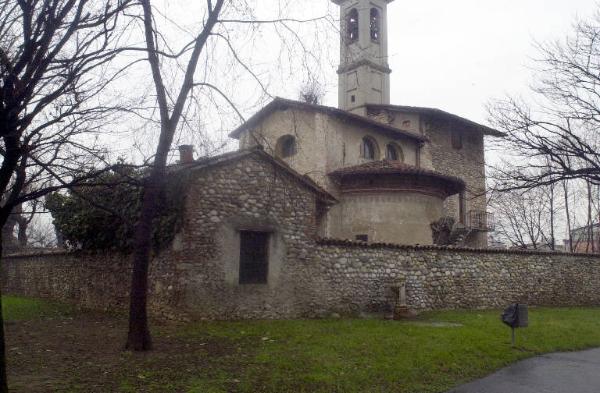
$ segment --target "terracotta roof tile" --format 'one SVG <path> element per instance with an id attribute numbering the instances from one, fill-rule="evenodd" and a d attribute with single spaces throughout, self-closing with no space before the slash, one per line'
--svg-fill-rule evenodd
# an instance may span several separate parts
<path id="1" fill-rule="evenodd" d="M 442 174 L 438 172 L 406 164 L 400 161 L 386 160 L 382 160 L 378 161 L 370 161 L 363 164 L 341 168 L 328 174 L 331 176 L 341 178 L 339 177 L 358 175 L 381 174 L 408 174 L 420 176 L 424 176 L 437 178 L 459 184 L 463 187 L 465 186 L 465 182 L 461 179 L 457 177 Z"/>

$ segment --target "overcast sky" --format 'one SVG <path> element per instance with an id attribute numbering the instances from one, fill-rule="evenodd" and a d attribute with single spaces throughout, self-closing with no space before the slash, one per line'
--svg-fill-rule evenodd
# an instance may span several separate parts
<path id="1" fill-rule="evenodd" d="M 391 69 L 391 104 L 435 107 L 487 124 L 485 105 L 492 99 L 512 95 L 526 95 L 532 74 L 529 67 L 535 54 L 534 41 L 542 42 L 564 38 L 570 31 L 575 17 L 588 18 L 596 11 L 597 3 L 593 0 L 510 0 L 501 2 L 485 0 L 395 0 L 389 4 L 389 61 Z M 336 71 L 339 64 L 339 36 L 336 22 L 317 25 L 288 23 L 289 31 L 280 25 L 264 26 L 262 30 L 244 30 L 244 26 L 232 26 L 232 43 L 237 53 L 263 82 L 270 95 L 297 99 L 299 90 L 309 73 L 322 84 L 326 93 L 324 104 L 336 107 L 338 78 Z M 260 94 L 261 89 L 241 67 L 231 68 L 231 58 L 216 56 L 219 61 L 201 62 L 196 79 L 208 78 L 232 99 L 246 119 L 271 99 Z M 257 19 L 276 19 L 280 17 L 307 19 L 325 15 L 339 19 L 339 7 L 328 0 L 245 0 Z M 174 47 L 181 46 L 187 37 L 198 31 L 198 24 L 204 13 L 201 2 L 157 0 L 155 4 L 163 10 L 156 19 L 166 25 L 166 31 Z M 240 118 L 222 101 L 216 108 L 199 108 L 201 126 L 192 126 L 192 130 L 203 130 L 229 149 L 235 148 L 236 144 L 228 141 L 226 135 L 240 124 Z M 152 91 L 147 64 L 140 64 L 139 78 L 130 78 L 148 92 Z M 176 143 L 201 144 L 190 135 L 205 133 L 195 131 L 176 138 Z M 305 50 L 314 55 L 312 59 L 303 56 L 298 44 L 290 34 L 291 30 L 300 37 Z M 288 35 L 287 40 L 274 33 L 273 27 Z M 227 46 L 215 39 L 221 50 L 227 51 Z M 168 84 L 175 88 L 179 86 L 174 77 Z M 205 65 L 211 65 L 211 70 L 206 72 Z M 240 18 L 249 19 L 242 11 Z M 206 154 L 199 148 L 198 154 Z M 128 91 L 132 84 L 126 83 Z"/>
<path id="2" fill-rule="evenodd" d="M 485 103 L 495 97 L 501 97 L 508 93 L 525 95 L 532 73 L 527 67 L 535 53 L 533 40 L 542 41 L 561 39 L 569 32 L 575 17 L 589 17 L 595 12 L 597 4 L 595 0 L 517 0 L 500 1 L 478 0 L 420 0 L 416 1 L 396 0 L 389 5 L 389 62 L 393 72 L 391 76 L 391 100 L 393 104 L 437 107 L 482 122 L 486 121 Z M 327 105 L 337 105 L 337 97 L 334 92 L 326 97 Z M 335 80 L 336 76 L 333 72 L 330 77 Z"/>

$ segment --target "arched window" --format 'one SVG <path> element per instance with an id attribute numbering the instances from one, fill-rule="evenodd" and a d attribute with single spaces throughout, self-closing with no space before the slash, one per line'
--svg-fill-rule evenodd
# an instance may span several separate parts
<path id="1" fill-rule="evenodd" d="M 350 43 L 357 41 L 359 37 L 359 17 L 358 10 L 355 8 L 351 9 L 346 18 L 347 42 Z"/>
<path id="2" fill-rule="evenodd" d="M 277 140 L 276 147 L 275 151 L 277 156 L 281 158 L 285 158 L 293 156 L 297 153 L 296 138 L 291 135 L 284 135 Z"/>
<path id="3" fill-rule="evenodd" d="M 394 143 L 389 143 L 386 147 L 386 159 L 396 161 L 404 161 L 403 153 L 401 148 L 397 145 Z"/>
<path id="4" fill-rule="evenodd" d="M 378 158 L 378 154 L 376 142 L 372 139 L 368 137 L 364 137 L 362 141 L 361 150 L 361 154 L 362 158 L 370 160 L 374 160 Z"/>
<path id="5" fill-rule="evenodd" d="M 381 25 L 380 20 L 380 14 L 379 10 L 375 8 L 371 8 L 370 13 L 370 31 L 371 39 L 374 41 L 379 42 L 380 38 Z"/>

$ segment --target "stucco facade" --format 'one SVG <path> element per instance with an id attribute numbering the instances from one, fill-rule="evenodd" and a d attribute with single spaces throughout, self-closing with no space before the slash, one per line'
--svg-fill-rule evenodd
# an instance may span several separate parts
<path id="1" fill-rule="evenodd" d="M 487 212 L 485 160 L 485 150 L 484 137 L 487 135 L 499 137 L 501 133 L 449 114 L 427 108 L 415 108 L 389 105 L 389 106 L 368 105 L 367 110 L 368 116 L 396 127 L 412 125 L 411 130 L 429 138 L 429 143 L 424 144 L 421 153 L 421 160 L 422 166 L 432 169 L 442 174 L 462 178 L 466 184 L 462 210 L 459 194 L 451 196 L 444 203 L 444 216 L 452 217 L 458 222 L 463 222 L 467 225 L 471 216 Z M 485 231 L 475 231 L 470 233 L 469 246 L 487 247 L 487 235 Z M 483 220 L 487 219 L 487 214 L 482 214 Z"/>
<path id="2" fill-rule="evenodd" d="M 368 194 L 358 195 L 355 189 L 352 193 L 346 192 L 332 174 L 338 170 L 385 160 L 391 145 L 394 149 L 397 161 L 411 168 L 421 168 L 421 153 L 427 138 L 417 132 L 396 128 L 368 118 L 334 111 L 330 108 L 277 99 L 270 110 L 264 109 L 244 127 L 232 134 L 240 140 L 240 150 L 259 145 L 271 154 L 277 156 L 301 174 L 308 176 L 339 200 L 326 214 L 320 227 L 320 236 L 354 239 L 366 237 L 369 241 L 397 242 L 403 244 L 432 244 L 430 223 L 443 217 L 443 202 L 447 196 L 443 193 L 432 197 L 428 191 L 417 187 L 386 189 L 369 188 Z M 283 155 L 278 151 L 281 141 L 292 137 L 294 145 L 293 154 Z M 364 147 L 365 139 L 369 140 L 373 149 L 371 157 L 365 157 Z M 438 186 L 429 184 L 428 188 Z M 397 172 L 398 177 L 405 176 Z"/>
<path id="3" fill-rule="evenodd" d="M 432 244 L 433 240 L 430 225 L 441 218 L 453 217 L 464 233 L 462 244 L 475 247 L 485 247 L 487 243 L 487 223 L 485 185 L 484 135 L 494 130 L 479 128 L 462 118 L 445 118 L 443 114 L 420 113 L 421 108 L 370 105 L 364 108 L 367 116 L 360 116 L 333 108 L 281 99 L 276 99 L 231 135 L 239 141 L 240 150 L 260 144 L 269 153 L 280 158 L 301 174 L 308 176 L 338 199 L 338 203 L 331 207 L 323 220 L 320 232 L 322 236 L 355 240 L 359 237 L 371 241 L 393 242 L 401 244 Z M 431 187 L 442 187 L 430 184 L 423 190 L 421 186 L 411 189 L 370 188 L 367 196 L 348 195 L 332 175 L 335 171 L 376 162 L 386 162 L 388 146 L 393 146 L 397 155 L 395 162 L 407 165 L 415 170 L 429 170 L 441 176 L 450 176 L 464 181 L 464 189 L 450 194 L 438 193 L 434 202 L 431 196 Z M 284 156 L 278 150 L 282 139 L 293 140 L 293 153 Z M 367 139 L 372 147 L 372 156 L 365 158 L 364 145 Z M 475 214 L 479 220 L 477 229 L 470 227 L 469 218 Z M 385 174 L 372 172 L 368 175 L 374 180 Z M 394 176 L 405 179 L 404 170 Z"/>
<path id="4" fill-rule="evenodd" d="M 332 237 L 342 239 L 353 239 L 358 235 L 366 234 L 368 239 L 376 239 L 381 242 L 400 244 L 433 244 L 432 233 L 429 224 L 442 217 L 443 209 L 443 201 L 440 197 L 413 192 L 376 191 L 377 192 L 350 193 L 342 195 L 342 203 L 333 207 L 331 216 L 340 221 L 331 230 Z"/>
<path id="5" fill-rule="evenodd" d="M 285 110 L 275 111 L 256 125 L 240 134 L 239 139 L 239 149 L 246 149 L 253 146 L 260 145 L 268 152 L 275 155 L 278 140 L 287 135 L 294 136 L 296 143 L 296 154 L 288 157 L 279 157 L 300 173 L 308 175 L 328 191 L 336 194 L 338 190 L 327 175 L 340 168 L 361 164 L 370 161 L 361 157 L 361 145 L 363 138 L 368 137 L 375 141 L 376 153 L 376 161 L 385 158 L 385 148 L 390 143 L 397 146 L 402 157 L 401 161 L 410 165 L 418 166 L 417 158 L 420 150 L 420 141 L 408 136 L 393 135 L 379 129 L 377 124 L 366 126 L 343 120 L 315 111 L 311 108 L 303 109 L 291 107 Z"/>

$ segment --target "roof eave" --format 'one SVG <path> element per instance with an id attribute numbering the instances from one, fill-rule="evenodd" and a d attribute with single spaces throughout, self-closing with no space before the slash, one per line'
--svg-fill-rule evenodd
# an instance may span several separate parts
<path id="1" fill-rule="evenodd" d="M 205 169 L 253 154 L 257 154 L 280 167 L 283 170 L 287 172 L 307 187 L 311 189 L 322 201 L 331 204 L 339 202 L 335 197 L 320 186 L 307 176 L 299 173 L 281 160 L 269 154 L 260 146 L 254 146 L 249 148 L 232 152 L 221 154 L 223 155 L 198 160 L 194 162 L 174 169 L 174 171 L 182 171 L 184 170 L 197 171 Z"/>
<path id="2" fill-rule="evenodd" d="M 374 170 L 372 171 L 368 171 L 362 172 L 358 171 L 353 173 L 347 173 L 339 172 L 335 171 L 327 174 L 338 181 L 344 180 L 342 179 L 359 176 L 386 175 L 400 175 L 422 177 L 427 177 L 441 180 L 458 185 L 462 192 L 466 187 L 466 183 L 462 179 L 454 177 L 441 174 L 424 172 L 409 172 L 385 170 L 378 171 Z"/>
<path id="3" fill-rule="evenodd" d="M 346 119 L 351 119 L 392 134 L 398 137 L 402 137 L 415 140 L 421 143 L 429 142 L 428 138 L 424 136 L 415 134 L 411 132 L 387 125 L 369 118 L 362 116 L 333 107 L 311 104 L 277 97 L 256 113 L 249 119 L 227 135 L 234 139 L 239 139 L 241 133 L 253 127 L 272 112 L 284 106 L 293 106 L 299 109 L 319 111 L 341 120 Z"/>
<path id="4" fill-rule="evenodd" d="M 381 176 L 399 176 L 408 177 L 410 176 L 420 178 L 427 178 L 434 179 L 438 181 L 442 181 L 446 183 L 447 187 L 439 187 L 439 189 L 449 190 L 444 193 L 447 197 L 461 193 L 466 189 L 466 184 L 462 179 L 450 177 L 444 175 L 431 173 L 402 172 L 382 171 L 380 172 L 350 173 L 340 174 L 330 173 L 329 176 L 333 178 L 336 183 L 341 186 L 343 183 L 344 179 L 358 177 Z"/>
<path id="5" fill-rule="evenodd" d="M 415 112 L 426 115 L 444 117 L 448 117 L 468 125 L 478 130 L 484 135 L 496 137 L 506 137 L 506 134 L 502 132 L 492 128 L 478 123 L 463 117 L 436 108 L 403 106 L 399 105 L 377 104 L 366 104 L 365 107 L 381 108 L 403 112 Z"/>

